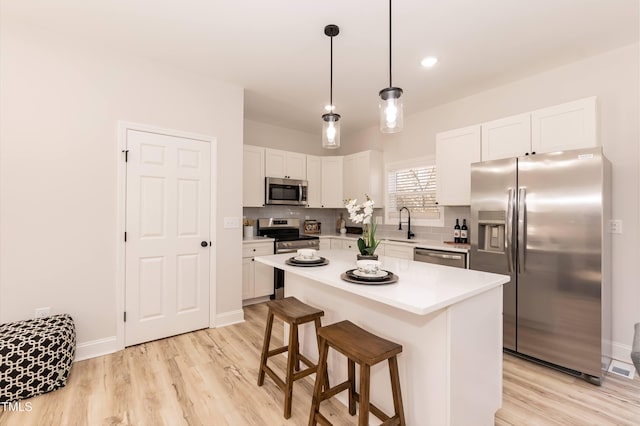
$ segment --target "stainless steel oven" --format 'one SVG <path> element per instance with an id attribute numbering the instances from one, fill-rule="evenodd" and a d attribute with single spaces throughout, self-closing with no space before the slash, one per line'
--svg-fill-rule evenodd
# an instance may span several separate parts
<path id="1" fill-rule="evenodd" d="M 307 191 L 308 183 L 306 180 L 286 179 L 269 177 L 265 177 L 265 204 L 270 205 L 298 205 L 307 206 Z"/>
<path id="2" fill-rule="evenodd" d="M 270 237 L 275 239 L 274 250 L 274 254 L 291 253 L 295 253 L 299 249 L 306 248 L 319 249 L 319 237 L 315 236 L 300 235 L 300 219 L 276 218 L 260 218 L 258 221 L 258 235 Z M 274 298 L 279 299 L 284 298 L 284 271 L 274 267 Z"/>

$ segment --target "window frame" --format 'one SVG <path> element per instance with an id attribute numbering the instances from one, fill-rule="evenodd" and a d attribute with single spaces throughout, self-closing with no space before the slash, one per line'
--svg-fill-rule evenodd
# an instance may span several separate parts
<path id="1" fill-rule="evenodd" d="M 428 156 L 413 159 L 386 163 L 384 169 L 384 197 L 385 201 L 384 214 L 384 223 L 387 225 L 398 225 L 398 218 L 391 218 L 390 215 L 389 188 L 389 174 L 398 170 L 422 167 L 427 166 L 436 166 L 435 156 Z M 412 224 L 418 226 L 444 227 L 444 208 L 438 205 L 439 215 L 439 219 L 428 219 L 418 218 L 412 219 Z M 437 167 L 436 169 L 436 178 L 437 176 Z"/>

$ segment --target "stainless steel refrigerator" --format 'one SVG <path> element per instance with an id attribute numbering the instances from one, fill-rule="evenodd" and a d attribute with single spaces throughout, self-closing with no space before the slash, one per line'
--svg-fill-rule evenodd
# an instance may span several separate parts
<path id="1" fill-rule="evenodd" d="M 519 354 L 558 366 L 595 383 L 599 383 L 610 361 L 611 345 L 610 235 L 607 228 L 610 217 L 610 162 L 603 156 L 601 148 L 595 148 L 534 155 L 476 163 L 471 166 L 471 241 L 470 264 L 471 269 L 511 275 L 511 282 L 504 286 L 503 331 L 503 347 Z"/>

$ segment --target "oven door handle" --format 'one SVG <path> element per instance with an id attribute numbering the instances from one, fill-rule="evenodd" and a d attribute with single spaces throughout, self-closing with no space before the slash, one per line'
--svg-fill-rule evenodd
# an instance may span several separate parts
<path id="1" fill-rule="evenodd" d="M 276 254 L 295 253 L 297 253 L 297 249 L 280 249 L 276 251 Z"/>

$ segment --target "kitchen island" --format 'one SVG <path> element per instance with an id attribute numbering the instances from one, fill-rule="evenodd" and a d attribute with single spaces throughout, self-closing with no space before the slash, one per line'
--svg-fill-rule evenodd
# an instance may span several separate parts
<path id="1" fill-rule="evenodd" d="M 403 351 L 398 358 L 405 414 L 409 425 L 494 425 L 494 413 L 501 406 L 502 394 L 502 285 L 509 282 L 508 276 L 441 266 L 381 256 L 382 268 L 400 276 L 397 283 L 382 285 L 353 284 L 343 281 L 339 276 L 347 270 L 355 268 L 356 255 L 352 250 L 326 250 L 317 254 L 330 260 L 328 265 L 315 267 L 288 266 L 285 262 L 293 253 L 256 257 L 256 261 L 285 270 L 285 296 L 293 296 L 306 303 L 324 310 L 325 315 L 322 320 L 325 325 L 346 319 L 375 334 L 403 345 Z M 371 401 L 387 412 L 393 412 L 389 375 L 386 362 L 371 368 Z M 329 374 L 333 383 L 345 380 L 347 374 L 346 359 L 335 351 L 329 351 Z M 302 352 L 315 361 L 319 357 L 312 327 L 302 327 L 300 334 Z M 339 396 L 346 402 L 346 392 Z"/>

